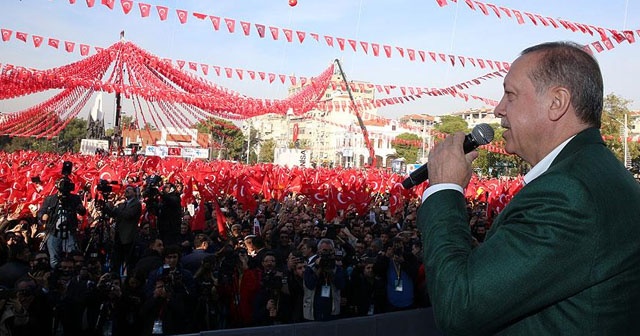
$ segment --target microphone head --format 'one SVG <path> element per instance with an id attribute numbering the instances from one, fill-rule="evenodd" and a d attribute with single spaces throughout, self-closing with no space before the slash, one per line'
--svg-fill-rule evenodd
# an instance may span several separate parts
<path id="1" fill-rule="evenodd" d="M 479 145 L 485 145 L 489 143 L 493 140 L 494 136 L 494 132 L 493 128 L 489 125 L 485 123 L 482 123 L 475 126 L 471 132 L 471 135 L 475 141 Z"/>

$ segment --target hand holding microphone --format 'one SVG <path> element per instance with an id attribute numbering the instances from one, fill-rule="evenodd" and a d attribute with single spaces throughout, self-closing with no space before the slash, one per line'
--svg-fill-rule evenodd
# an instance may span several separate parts
<path id="1" fill-rule="evenodd" d="M 476 149 L 478 146 L 487 144 L 493 140 L 494 132 L 492 128 L 487 124 L 479 124 L 473 128 L 472 132 L 464 137 L 463 148 L 464 154 L 468 153 Z M 428 165 L 424 164 L 413 172 L 404 180 L 402 184 L 405 189 L 411 188 L 429 179 Z M 454 142 L 456 137 L 449 137 L 442 143 L 437 146 L 433 151 L 437 151 L 429 155 L 431 161 L 432 160 L 432 156 L 442 158 L 442 157 L 456 155 L 455 151 L 451 151 L 446 147 L 460 146 Z M 444 162 L 449 162 L 449 158 Z M 435 174 L 439 174 L 439 172 L 434 172 Z M 449 168 L 443 167 L 444 170 Z"/>

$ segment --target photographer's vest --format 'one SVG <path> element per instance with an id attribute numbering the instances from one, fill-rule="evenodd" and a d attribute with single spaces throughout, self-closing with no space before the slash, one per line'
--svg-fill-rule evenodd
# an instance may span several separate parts
<path id="1" fill-rule="evenodd" d="M 306 285 L 303 284 L 304 295 L 303 296 L 303 317 L 307 320 L 314 320 L 314 306 L 316 291 L 318 286 L 314 289 L 308 289 Z M 335 316 L 340 314 L 340 310 L 341 294 L 339 288 L 338 290 L 332 282 L 331 285 L 331 294 L 332 304 L 331 315 Z"/>

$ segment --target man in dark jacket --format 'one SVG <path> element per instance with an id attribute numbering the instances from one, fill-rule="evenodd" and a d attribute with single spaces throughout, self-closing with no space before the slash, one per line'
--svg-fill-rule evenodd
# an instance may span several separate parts
<path id="1" fill-rule="evenodd" d="M 136 196 L 136 192 L 134 186 L 127 186 L 124 193 L 125 200 L 115 205 L 108 201 L 105 209 L 108 214 L 115 219 L 116 228 L 115 233 L 112 260 L 112 271 L 122 273 L 134 262 L 133 253 L 133 249 L 136 236 L 138 223 L 142 212 L 142 208 L 141 203 Z"/>

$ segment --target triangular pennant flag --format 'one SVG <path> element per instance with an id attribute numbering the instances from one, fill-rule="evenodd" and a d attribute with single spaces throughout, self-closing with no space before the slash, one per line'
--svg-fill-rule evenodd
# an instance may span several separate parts
<path id="1" fill-rule="evenodd" d="M 549 24 L 541 15 L 537 14 L 535 16 L 538 20 L 539 21 L 544 25 L 542 26 L 546 26 L 545 27 L 549 25 Z"/>
<path id="2" fill-rule="evenodd" d="M 221 68 L 218 66 L 213 66 L 214 70 L 215 71 L 217 76 L 220 76 L 221 74 Z"/>
<path id="3" fill-rule="evenodd" d="M 387 45 L 383 45 L 383 48 L 387 57 L 390 58 L 392 53 L 392 51 L 391 46 Z"/>
<path id="4" fill-rule="evenodd" d="M 484 3 L 478 2 L 476 2 L 476 3 L 484 15 L 488 15 L 489 13 Z"/>
<path id="5" fill-rule="evenodd" d="M 141 15 L 141 17 L 147 17 L 150 15 L 150 11 L 151 5 L 149 4 L 143 3 L 139 3 L 139 7 Z"/>
<path id="6" fill-rule="evenodd" d="M 88 55 L 90 50 L 90 46 L 85 44 L 80 44 L 80 52 L 81 56 L 86 56 Z"/>
<path id="7" fill-rule="evenodd" d="M 511 18 L 512 17 L 511 15 L 511 11 L 507 8 L 503 7 L 499 7 L 507 16 L 507 17 Z"/>
<path id="8" fill-rule="evenodd" d="M 191 62 L 188 62 L 189 66 L 189 70 L 190 69 L 194 71 L 197 71 L 198 67 L 197 69 L 197 63 L 193 62 L 189 61 Z"/>
<path id="9" fill-rule="evenodd" d="M 114 6 L 114 4 L 115 0 L 102 0 L 101 3 L 106 6 L 110 9 L 113 10 Z"/>
<path id="10" fill-rule="evenodd" d="M 281 81 L 282 84 L 284 84 L 286 80 L 286 75 L 280 74 L 279 77 Z"/>
<path id="11" fill-rule="evenodd" d="M 274 79 L 275 81 L 276 75 L 273 73 L 269 73 L 268 75 L 269 83 L 273 83 Z"/>
<path id="12" fill-rule="evenodd" d="M 242 80 L 243 80 L 243 70 L 241 69 L 236 69 L 236 73 L 239 79 Z"/>
<path id="13" fill-rule="evenodd" d="M 497 17 L 500 18 L 501 18 L 501 15 L 499 9 L 495 6 L 497 5 L 490 4 L 486 4 L 486 6 L 490 7 L 494 12 Z"/>
<path id="14" fill-rule="evenodd" d="M 264 72 L 260 72 L 262 71 L 258 72 L 258 74 L 261 80 L 265 80 L 266 76 L 266 73 Z"/>
<path id="15" fill-rule="evenodd" d="M 520 24 L 524 24 L 524 20 L 521 13 L 520 12 L 516 10 L 512 10 L 516 18 L 518 23 Z"/>
<path id="16" fill-rule="evenodd" d="M 188 18 L 188 13 L 186 10 L 176 9 L 176 13 L 181 24 L 185 24 L 187 22 Z"/>
<path id="17" fill-rule="evenodd" d="M 241 26 L 243 30 L 245 36 L 249 36 L 250 35 L 250 31 L 251 25 L 250 23 L 245 21 L 241 21 Z"/>
<path id="18" fill-rule="evenodd" d="M 396 47 L 396 48 L 398 51 L 401 57 L 404 57 L 404 49 L 401 47 Z"/>
<path id="19" fill-rule="evenodd" d="M 333 37 L 325 35 L 324 37 L 327 44 L 329 46 L 333 47 Z"/>
<path id="20" fill-rule="evenodd" d="M 368 54 L 368 44 L 369 46 L 368 42 L 362 41 L 361 40 L 360 44 L 362 48 L 363 49 L 365 54 Z"/>
<path id="21" fill-rule="evenodd" d="M 181 70 L 182 69 L 183 69 L 184 66 L 186 62 L 183 60 L 176 60 L 176 62 Z"/>
<path id="22" fill-rule="evenodd" d="M 614 48 L 614 46 L 610 39 L 608 38 L 603 41 L 607 50 L 610 50 Z"/>
<path id="23" fill-rule="evenodd" d="M 228 78 L 232 78 L 232 73 L 233 69 L 227 67 L 223 68 L 225 69 L 225 73 L 227 77 Z"/>
<path id="24" fill-rule="evenodd" d="M 32 35 L 32 40 L 33 38 L 34 45 L 36 48 L 40 47 L 43 41 L 43 38 L 40 36 Z"/>
<path id="25" fill-rule="evenodd" d="M 200 64 L 202 72 L 205 74 L 203 75 L 208 75 L 209 69 L 209 65 L 205 64 Z"/>
<path id="26" fill-rule="evenodd" d="M 13 33 L 13 31 L 12 30 L 4 29 L 0 29 L 0 30 L 2 36 L 2 40 L 6 42 L 7 41 L 9 41 Z"/>
<path id="27" fill-rule="evenodd" d="M 319 42 L 319 34 L 315 33 L 310 33 L 310 34 L 312 37 L 313 38 L 317 41 Z"/>
<path id="28" fill-rule="evenodd" d="M 296 77 L 294 76 L 289 76 L 289 77 L 291 84 L 291 85 L 295 86 L 296 84 Z"/>
<path id="29" fill-rule="evenodd" d="M 357 43 L 356 41 L 352 39 L 349 39 L 347 40 L 349 44 L 352 48 L 352 49 L 355 53 L 357 47 Z"/>
<path id="30" fill-rule="evenodd" d="M 632 30 L 626 30 L 622 32 L 629 43 L 635 43 L 635 38 L 634 34 Z"/>
<path id="31" fill-rule="evenodd" d="M 293 33 L 291 29 L 282 28 L 283 32 L 285 35 L 287 42 L 292 42 L 292 35 Z"/>
<path id="32" fill-rule="evenodd" d="M 273 40 L 278 40 L 279 30 L 277 27 L 269 26 L 270 30 Z"/>
<path id="33" fill-rule="evenodd" d="M 257 31 L 260 38 L 264 38 L 265 34 L 265 26 L 261 24 L 255 24 L 256 28 Z"/>
<path id="34" fill-rule="evenodd" d="M 531 20 L 533 24 L 537 26 L 537 21 L 535 19 L 534 15 L 530 13 L 526 12 L 523 13 Z"/>
<path id="35" fill-rule="evenodd" d="M 75 43 L 70 41 L 65 41 L 65 50 L 70 53 L 73 52 L 75 45 Z"/>
<path id="36" fill-rule="evenodd" d="M 212 23 L 215 30 L 217 31 L 219 30 L 220 22 L 220 17 L 214 16 L 209 16 L 210 19 Z"/>
<path id="37" fill-rule="evenodd" d="M 469 7 L 470 9 L 475 10 L 475 7 L 472 0 L 465 0 L 465 2 Z"/>
<path id="38" fill-rule="evenodd" d="M 124 14 L 129 14 L 133 6 L 133 0 L 121 0 L 121 6 L 123 10 Z"/>
<path id="39" fill-rule="evenodd" d="M 27 40 L 27 35 L 29 34 L 22 32 L 16 32 L 16 39 L 20 40 L 24 42 L 28 41 Z"/>
<path id="40" fill-rule="evenodd" d="M 252 80 L 255 80 L 255 71 L 251 70 L 247 70 L 247 72 Z"/>
<path id="41" fill-rule="evenodd" d="M 371 45 L 374 56 L 379 56 L 379 45 L 374 43 L 371 44 Z"/>
<path id="42" fill-rule="evenodd" d="M 437 4 L 441 7 L 443 7 L 447 5 L 447 1 L 445 0 L 436 0 Z"/>
<path id="43" fill-rule="evenodd" d="M 297 36 L 300 43 L 302 43 L 304 40 L 306 36 L 306 33 L 302 31 L 296 31 Z"/>
<path id="44" fill-rule="evenodd" d="M 436 57 L 436 53 L 434 52 L 429 52 L 429 54 L 431 58 L 434 62 L 437 62 Z"/>
<path id="45" fill-rule="evenodd" d="M 206 19 L 208 15 L 206 14 L 195 12 L 193 12 L 192 15 L 198 19 L 202 20 Z"/>
<path id="46" fill-rule="evenodd" d="M 423 63 L 424 62 L 426 61 L 426 55 L 425 51 L 421 50 L 419 50 L 418 53 Z"/>
<path id="47" fill-rule="evenodd" d="M 168 9 L 168 7 L 164 6 L 157 5 L 156 7 L 160 20 L 163 21 L 167 19 Z"/>
<path id="48" fill-rule="evenodd" d="M 229 33 L 234 33 L 235 29 L 235 20 L 230 18 L 224 18 L 224 20 L 227 26 Z"/>
<path id="49" fill-rule="evenodd" d="M 593 47 L 595 48 L 598 53 L 600 53 L 604 51 L 604 49 L 602 45 L 601 45 L 599 41 L 596 41 L 592 43 Z"/>
<path id="50" fill-rule="evenodd" d="M 87 6 L 90 8 L 94 6 L 95 4 L 95 0 L 86 0 Z"/>
<path id="51" fill-rule="evenodd" d="M 413 49 L 407 49 L 407 53 L 409 58 L 411 61 L 415 61 L 415 50 Z"/>
<path id="52" fill-rule="evenodd" d="M 340 50 L 344 51 L 345 41 L 345 39 L 343 38 L 337 37 L 336 40 L 340 49 Z"/>

